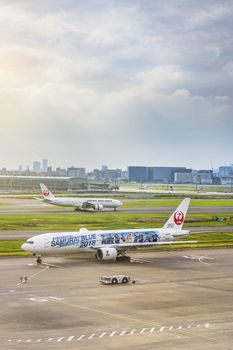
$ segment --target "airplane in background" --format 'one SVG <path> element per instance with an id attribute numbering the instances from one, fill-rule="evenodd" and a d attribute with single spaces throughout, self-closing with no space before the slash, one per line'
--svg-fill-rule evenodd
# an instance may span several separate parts
<path id="1" fill-rule="evenodd" d="M 40 185 L 43 197 L 43 201 L 47 203 L 59 206 L 74 207 L 75 207 L 75 211 L 86 211 L 91 209 L 96 210 L 103 210 L 103 208 L 113 208 L 116 212 L 116 208 L 124 204 L 120 201 L 115 199 L 107 198 L 67 198 L 55 197 L 51 191 L 42 183 L 40 183 Z"/>
<path id="2" fill-rule="evenodd" d="M 110 261 L 121 260 L 130 260 L 130 257 L 125 254 L 127 250 L 132 248 L 171 244 L 196 243 L 196 241 L 180 241 L 179 238 L 189 235 L 190 230 L 182 230 L 183 225 L 190 201 L 190 198 L 185 198 L 180 204 L 162 228 L 135 229 L 115 230 L 93 230 L 81 229 L 77 232 L 62 232 L 41 234 L 28 239 L 22 246 L 23 250 L 33 253 L 37 258 L 37 263 L 42 264 L 42 256 L 51 256 L 71 254 L 76 254 L 81 251 L 94 251 L 95 255 L 98 260 L 106 260 Z"/>

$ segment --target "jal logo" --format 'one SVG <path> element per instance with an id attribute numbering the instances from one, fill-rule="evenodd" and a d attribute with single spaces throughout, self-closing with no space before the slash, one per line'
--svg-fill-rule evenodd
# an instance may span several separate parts
<path id="1" fill-rule="evenodd" d="M 44 196 L 49 196 L 49 191 L 48 190 L 44 190 L 43 193 Z"/>
<path id="2" fill-rule="evenodd" d="M 184 215 L 182 211 L 178 211 L 174 213 L 174 221 L 176 225 L 181 225 L 184 221 Z"/>

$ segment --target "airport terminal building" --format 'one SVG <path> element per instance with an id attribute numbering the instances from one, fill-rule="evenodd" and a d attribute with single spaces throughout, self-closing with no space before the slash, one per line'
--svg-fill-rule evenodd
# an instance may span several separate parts
<path id="1" fill-rule="evenodd" d="M 64 192 L 68 191 L 70 192 L 74 191 L 97 190 L 108 190 L 108 184 L 104 184 L 91 182 L 86 178 L 82 177 L 68 177 L 30 176 L 18 176 L 4 175 L 0 175 L 0 192 L 5 193 L 11 193 L 16 192 L 20 193 L 27 192 L 33 192 L 37 193 L 40 192 L 40 188 L 39 184 L 44 183 L 51 191 L 58 192 Z"/>
<path id="2" fill-rule="evenodd" d="M 129 181 L 142 182 L 165 183 L 174 183 L 185 184 L 192 183 L 209 184 L 213 183 L 213 170 L 196 170 L 188 169 L 185 167 L 156 167 L 134 166 L 128 166 Z"/>
<path id="3" fill-rule="evenodd" d="M 173 183 L 174 181 L 174 174 L 179 172 L 180 173 L 187 173 L 191 172 L 191 169 L 187 169 L 184 167 L 154 167 L 134 166 L 128 166 L 129 181 L 143 182 L 166 183 Z"/>

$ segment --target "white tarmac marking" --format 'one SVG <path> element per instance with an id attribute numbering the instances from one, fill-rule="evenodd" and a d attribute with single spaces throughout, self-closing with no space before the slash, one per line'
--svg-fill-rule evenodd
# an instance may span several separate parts
<path id="1" fill-rule="evenodd" d="M 49 300 L 45 298 L 41 297 L 37 297 L 35 298 L 33 297 L 29 299 L 30 301 L 41 302 L 48 302 Z"/>
<path id="2" fill-rule="evenodd" d="M 132 335 L 136 335 L 152 333 L 154 332 L 158 334 L 159 332 L 168 331 L 175 330 L 173 331 L 181 330 L 185 331 L 185 329 L 195 328 L 198 329 L 202 328 L 203 329 L 208 329 L 210 326 L 210 324 L 207 323 L 203 324 L 194 324 L 182 325 L 164 326 L 156 329 L 155 327 L 150 328 L 134 329 L 126 329 L 116 330 L 110 333 L 110 330 L 102 333 L 83 334 L 78 338 L 75 336 L 66 337 L 64 336 L 59 338 L 51 337 L 47 339 L 28 339 L 24 340 L 20 339 L 16 340 L 8 339 L 8 343 L 16 342 L 19 343 L 30 343 L 35 342 L 33 343 L 46 342 L 55 342 L 70 341 L 74 340 L 78 341 L 83 339 L 84 340 L 93 340 L 100 339 L 104 337 L 123 336 Z"/>
<path id="3" fill-rule="evenodd" d="M 92 335 L 88 337 L 88 339 L 92 339 L 95 335 L 95 333 L 92 334 Z"/>
<path id="4" fill-rule="evenodd" d="M 71 341 L 74 337 L 75 339 L 75 336 L 70 336 L 67 340 L 67 341 Z"/>
<path id="5" fill-rule="evenodd" d="M 207 265 L 211 265 L 203 260 L 207 259 L 210 260 L 215 260 L 215 258 L 210 257 L 206 256 L 202 256 L 188 255 L 184 255 L 183 258 L 194 260 L 196 260 L 203 264 Z"/>
<path id="6" fill-rule="evenodd" d="M 140 332 L 139 334 L 145 333 L 143 332 L 148 328 L 143 328 Z"/>
<path id="7" fill-rule="evenodd" d="M 59 342 L 65 338 L 63 337 L 59 337 L 61 338 L 57 339 L 57 342 Z"/>
<path id="8" fill-rule="evenodd" d="M 125 330 L 121 332 L 120 335 L 121 336 L 125 334 L 127 330 Z"/>
<path id="9" fill-rule="evenodd" d="M 81 335 L 77 340 L 79 340 L 83 339 L 84 336 L 85 338 L 85 335 Z"/>
<path id="10" fill-rule="evenodd" d="M 56 297 L 50 296 L 47 298 L 52 299 L 56 301 L 61 301 L 65 299 L 63 298 Z"/>
<path id="11" fill-rule="evenodd" d="M 101 338 L 103 337 L 108 333 L 104 332 L 98 337 Z"/>

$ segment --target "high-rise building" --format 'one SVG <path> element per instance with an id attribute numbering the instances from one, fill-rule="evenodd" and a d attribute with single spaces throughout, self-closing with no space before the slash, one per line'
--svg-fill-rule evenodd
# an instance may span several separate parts
<path id="1" fill-rule="evenodd" d="M 40 173 L 41 169 L 41 165 L 39 161 L 34 161 L 33 164 L 33 171 L 37 173 Z"/>
<path id="2" fill-rule="evenodd" d="M 48 168 L 48 160 L 47 159 L 43 159 L 42 162 L 42 170 L 43 172 L 47 172 Z"/>

